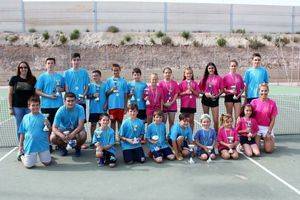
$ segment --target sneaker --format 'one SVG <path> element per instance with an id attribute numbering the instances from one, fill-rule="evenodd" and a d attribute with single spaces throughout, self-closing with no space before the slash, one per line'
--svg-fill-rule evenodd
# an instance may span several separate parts
<path id="1" fill-rule="evenodd" d="M 89 148 L 91 149 L 95 149 L 95 145 L 92 143 L 90 143 Z"/>
<path id="2" fill-rule="evenodd" d="M 21 157 L 25 155 L 24 154 L 23 152 L 18 152 L 17 156 L 17 160 L 20 161 L 21 161 Z"/>
<path id="3" fill-rule="evenodd" d="M 81 149 L 79 148 L 75 148 L 75 157 L 80 157 L 81 155 Z"/>
<path id="4" fill-rule="evenodd" d="M 110 163 L 109 166 L 111 168 L 115 167 L 116 165 L 116 163 Z"/>
<path id="5" fill-rule="evenodd" d="M 68 154 L 68 152 L 66 148 L 59 148 L 60 156 L 67 156 Z"/>

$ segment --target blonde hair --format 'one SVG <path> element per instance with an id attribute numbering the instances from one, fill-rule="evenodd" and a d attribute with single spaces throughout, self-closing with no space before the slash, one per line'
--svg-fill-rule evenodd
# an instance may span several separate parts
<path id="1" fill-rule="evenodd" d="M 205 119 L 209 119 L 207 120 L 211 121 L 211 119 L 209 115 L 207 114 L 202 114 L 200 118 L 200 122 L 201 122 Z"/>
<path id="2" fill-rule="evenodd" d="M 226 120 L 227 121 L 228 119 L 232 119 L 232 116 L 229 114 L 222 114 L 220 118 L 220 124 L 222 127 Z"/>
<path id="3" fill-rule="evenodd" d="M 262 87 L 266 87 L 268 90 L 269 92 L 269 88 L 268 83 L 262 83 L 259 85 L 259 89 Z"/>

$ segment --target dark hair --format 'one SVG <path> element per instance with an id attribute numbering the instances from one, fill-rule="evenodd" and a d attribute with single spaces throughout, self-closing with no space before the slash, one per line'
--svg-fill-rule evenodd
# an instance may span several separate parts
<path id="1" fill-rule="evenodd" d="M 129 104 L 127 108 L 129 109 L 127 110 L 138 110 L 138 108 L 137 104 Z"/>
<path id="2" fill-rule="evenodd" d="M 169 67 L 165 67 L 163 70 L 163 74 L 166 70 L 170 70 L 172 74 L 172 69 Z"/>
<path id="3" fill-rule="evenodd" d="M 76 95 L 75 94 L 71 92 L 67 92 L 67 94 L 66 92 L 64 98 L 66 101 L 66 98 L 75 98 L 76 100 Z"/>
<path id="4" fill-rule="evenodd" d="M 99 120 L 99 122 L 102 118 L 107 117 L 110 119 L 109 115 L 106 113 L 102 113 L 101 115 L 100 113 Z"/>
<path id="5" fill-rule="evenodd" d="M 233 59 L 229 61 L 229 63 L 234 62 L 238 67 L 238 63 L 236 59 Z"/>
<path id="6" fill-rule="evenodd" d="M 163 117 L 164 115 L 164 113 L 162 111 L 158 110 L 156 111 L 154 111 L 153 116 L 154 118 L 154 116 L 158 116 Z"/>
<path id="7" fill-rule="evenodd" d="M 56 62 L 55 58 L 52 58 L 50 57 L 46 59 L 45 62 L 46 64 L 48 60 L 50 60 L 54 61 L 55 64 Z"/>
<path id="8" fill-rule="evenodd" d="M 20 66 L 21 64 L 25 64 L 26 65 L 28 70 L 27 73 L 26 77 L 27 83 L 31 84 L 31 85 L 35 84 L 36 80 L 35 76 L 33 76 L 30 68 L 28 63 L 26 61 L 22 61 L 18 64 L 17 69 L 17 75 L 20 76 Z"/>
<path id="9" fill-rule="evenodd" d="M 39 103 L 40 105 L 40 100 L 39 96 L 35 95 L 33 96 L 32 96 L 28 99 L 27 103 L 28 101 L 28 106 L 32 103 Z"/>
<path id="10" fill-rule="evenodd" d="M 72 53 L 71 55 L 71 59 L 78 58 L 80 58 L 80 54 L 78 53 Z"/>
<path id="11" fill-rule="evenodd" d="M 252 59 L 255 57 L 257 57 L 261 58 L 261 55 L 258 53 L 253 53 L 252 55 Z"/>
<path id="12" fill-rule="evenodd" d="M 138 74 L 142 74 L 140 68 L 134 68 L 132 72 L 132 74 L 137 73 Z"/>
<path id="13" fill-rule="evenodd" d="M 93 70 L 92 73 L 98 73 L 101 77 L 101 71 L 99 70 Z"/>
<path id="14" fill-rule="evenodd" d="M 218 74 L 216 66 L 213 62 L 209 62 L 206 66 L 203 77 L 201 82 L 200 89 L 203 90 L 205 89 L 208 76 L 209 76 L 208 67 L 210 66 L 214 67 L 215 71 L 214 72 L 215 75 L 219 75 Z"/>
<path id="15" fill-rule="evenodd" d="M 190 115 L 187 113 L 181 113 L 179 116 L 179 121 L 181 121 L 185 119 L 190 118 Z"/>
<path id="16" fill-rule="evenodd" d="M 186 80 L 185 73 L 185 71 L 189 70 L 192 71 L 192 76 L 191 80 L 195 80 L 194 79 L 193 69 L 190 67 L 186 67 L 185 69 L 184 67 L 183 80 Z"/>
<path id="17" fill-rule="evenodd" d="M 118 69 L 121 69 L 120 65 L 115 63 L 113 63 L 112 65 L 112 69 L 114 67 L 120 68 Z"/>
<path id="18" fill-rule="evenodd" d="M 252 111 L 251 115 L 250 116 L 252 119 L 254 116 L 254 112 L 253 108 L 251 104 L 246 104 L 241 107 L 241 111 L 239 116 L 242 117 L 246 116 L 245 115 L 244 111 L 246 107 L 250 107 Z"/>

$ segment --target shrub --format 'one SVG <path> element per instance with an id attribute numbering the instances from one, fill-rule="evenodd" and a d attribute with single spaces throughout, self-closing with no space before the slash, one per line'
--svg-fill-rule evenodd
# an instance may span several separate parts
<path id="1" fill-rule="evenodd" d="M 161 32 L 163 31 L 159 31 L 155 33 L 155 34 L 157 38 L 161 38 L 166 35 L 164 34 L 166 33 Z"/>
<path id="2" fill-rule="evenodd" d="M 263 35 L 263 38 L 270 42 L 271 40 L 272 42 L 272 36 L 268 35 Z"/>
<path id="3" fill-rule="evenodd" d="M 246 30 L 244 29 L 238 29 L 234 30 L 231 32 L 236 33 L 245 34 L 246 32 Z"/>
<path id="4" fill-rule="evenodd" d="M 59 37 L 60 42 L 63 44 L 65 44 L 67 41 L 67 37 L 63 34 L 62 33 Z"/>
<path id="5" fill-rule="evenodd" d="M 110 26 L 107 28 L 107 32 L 116 33 L 120 31 L 118 27 L 114 26 Z"/>
<path id="6" fill-rule="evenodd" d="M 121 45 L 125 45 L 125 41 L 123 39 L 120 43 Z"/>
<path id="7" fill-rule="evenodd" d="M 244 48 L 244 45 L 238 45 L 237 48 Z"/>
<path id="8" fill-rule="evenodd" d="M 20 38 L 16 35 L 9 35 L 7 38 L 7 42 L 8 40 L 11 44 L 12 43 L 18 40 Z"/>
<path id="9" fill-rule="evenodd" d="M 73 30 L 73 31 L 70 35 L 70 40 L 75 40 L 79 38 L 80 36 L 80 31 L 77 29 Z"/>
<path id="10" fill-rule="evenodd" d="M 253 49 L 257 49 L 265 46 L 265 44 L 261 42 L 256 39 L 249 39 L 249 48 Z"/>
<path id="11" fill-rule="evenodd" d="M 196 47 L 202 47 L 204 45 L 198 42 L 199 41 L 194 40 L 192 43 L 193 46 Z"/>
<path id="12" fill-rule="evenodd" d="M 223 47 L 226 46 L 227 41 L 225 40 L 227 39 L 220 37 L 222 38 L 218 38 L 217 40 L 217 44 L 219 47 Z"/>
<path id="13" fill-rule="evenodd" d="M 32 28 L 31 27 L 28 31 L 31 33 L 37 32 L 36 29 Z"/>
<path id="14" fill-rule="evenodd" d="M 286 37 L 278 37 L 275 39 L 275 43 L 274 43 L 276 47 L 283 46 L 284 46 L 289 43 L 290 43 L 290 40 Z"/>
<path id="15" fill-rule="evenodd" d="M 133 39 L 132 38 L 130 35 L 125 35 L 124 37 L 124 41 L 129 42 Z"/>
<path id="16" fill-rule="evenodd" d="M 156 44 L 155 40 L 152 38 L 151 37 L 150 42 L 152 45 Z"/>
<path id="17" fill-rule="evenodd" d="M 48 31 L 46 31 L 42 34 L 44 39 L 44 40 L 48 40 L 50 36 L 49 35 Z"/>
<path id="18" fill-rule="evenodd" d="M 168 35 L 167 37 L 166 35 L 162 37 L 161 40 L 162 45 L 171 45 L 172 44 L 172 40 Z"/>
<path id="19" fill-rule="evenodd" d="M 186 31 L 183 31 L 181 34 L 181 36 L 187 40 L 191 37 L 191 36 L 190 32 Z"/>
<path id="20" fill-rule="evenodd" d="M 34 43 L 33 46 L 34 47 L 39 48 L 40 47 L 38 43 Z"/>

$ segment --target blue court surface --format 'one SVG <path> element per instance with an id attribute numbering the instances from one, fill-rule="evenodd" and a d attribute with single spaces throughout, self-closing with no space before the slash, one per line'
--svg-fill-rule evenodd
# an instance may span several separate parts
<path id="1" fill-rule="evenodd" d="M 72 151 L 68 157 L 59 157 L 56 153 L 52 154 L 54 162 L 51 167 L 44 167 L 40 165 L 30 170 L 23 168 L 20 162 L 16 161 L 16 150 L 12 152 L 12 148 L 0 148 L 0 199 L 71 199 L 126 199 L 130 200 L 151 199 L 243 199 L 270 199 L 274 200 L 289 199 L 293 200 L 300 199 L 300 154 L 299 135 L 291 136 L 277 136 L 276 149 L 273 154 L 264 154 L 259 158 L 247 158 L 240 153 L 240 160 L 232 160 L 226 161 L 219 158 L 209 164 L 195 158 L 196 164 L 188 164 L 186 159 L 182 161 L 167 161 L 162 164 L 156 164 L 150 159 L 144 164 L 125 165 L 120 154 L 117 167 L 112 169 L 105 167 L 99 168 L 96 164 L 93 150 L 83 150 L 81 158 L 75 158 Z"/>

